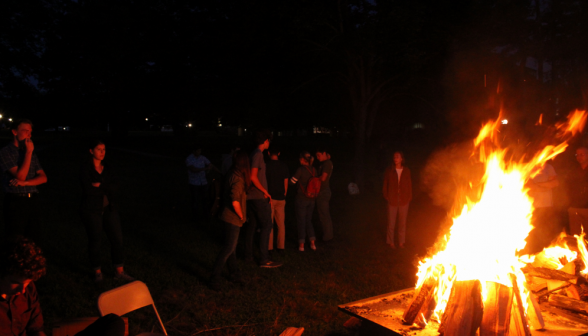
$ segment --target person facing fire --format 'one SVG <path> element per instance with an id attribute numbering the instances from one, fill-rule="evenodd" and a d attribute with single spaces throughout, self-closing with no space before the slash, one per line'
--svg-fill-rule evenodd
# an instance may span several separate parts
<path id="1" fill-rule="evenodd" d="M 588 147 L 579 147 L 576 151 L 575 155 L 579 165 L 571 171 L 568 177 L 568 189 L 570 204 L 568 211 L 569 219 L 569 230 L 571 235 L 577 234 L 581 234 L 584 226 L 587 226 L 588 222 Z"/>
<path id="2" fill-rule="evenodd" d="M 387 243 L 391 248 L 395 248 L 395 237 L 394 233 L 396 224 L 397 216 L 398 218 L 398 241 L 400 248 L 404 247 L 405 241 L 406 221 L 408 212 L 409 204 L 412 198 L 412 185 L 410 169 L 404 165 L 404 154 L 397 150 L 393 155 L 393 163 L 387 169 L 384 177 L 383 192 L 383 196 L 386 200 L 388 204 L 388 220 Z"/>
<path id="3" fill-rule="evenodd" d="M 532 222 L 534 229 L 530 235 L 528 242 L 529 246 L 525 249 L 530 253 L 536 253 L 541 251 L 545 247 L 549 246 L 552 239 L 557 237 L 558 231 L 558 227 L 555 214 L 553 196 L 553 188 L 559 187 L 559 182 L 554 167 L 549 163 L 545 163 L 540 169 L 538 173 L 526 184 L 529 189 L 528 195 L 533 199 L 533 213 Z"/>
<path id="4" fill-rule="evenodd" d="M 3 186 L 5 194 L 4 205 L 5 232 L 9 235 L 20 235 L 35 236 L 37 228 L 40 222 L 40 206 L 37 186 L 47 182 L 47 177 L 34 151 L 34 144 L 31 138 L 33 126 L 31 120 L 23 119 L 14 122 L 12 126 L 13 141 L 0 150 L 0 168 L 3 173 Z"/>
<path id="5" fill-rule="evenodd" d="M 46 261 L 40 248 L 30 240 L 21 236 L 14 236 L 0 244 L 0 335 L 37 336 L 45 336 L 44 323 L 38 295 L 34 282 L 46 273 Z M 76 334 L 76 336 L 122 336 L 125 332 L 125 324 L 121 317 L 114 314 L 108 314 L 98 319 L 84 330 Z"/>

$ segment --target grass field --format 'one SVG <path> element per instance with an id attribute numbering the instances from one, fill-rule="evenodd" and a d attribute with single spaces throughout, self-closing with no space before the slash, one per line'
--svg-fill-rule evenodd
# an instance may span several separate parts
<path id="1" fill-rule="evenodd" d="M 410 207 L 406 250 L 391 250 L 385 243 L 385 205 L 378 192 L 380 171 L 370 164 L 370 189 L 355 197 L 349 196 L 345 188 L 351 180 L 351 161 L 345 140 L 307 138 L 283 140 L 284 158 L 294 172 L 297 153 L 302 148 L 312 149 L 315 142 L 329 142 L 333 148 L 334 174 L 332 180 L 333 195 L 331 209 L 335 230 L 335 240 L 326 244 L 317 241 L 318 251 L 297 252 L 292 194 L 288 196 L 286 226 L 286 253 L 273 257 L 285 264 L 279 269 L 260 269 L 257 265 L 239 260 L 247 284 L 243 287 L 224 281 L 224 291 L 214 292 L 206 286 L 214 260 L 221 246 L 222 236 L 217 220 L 206 226 L 196 226 L 191 219 L 188 204 L 187 176 L 184 164 L 187 141 L 168 137 L 132 136 L 123 142 L 107 141 L 107 160 L 118 167 L 121 183 L 120 208 L 127 255 L 125 268 L 130 274 L 148 285 L 167 329 L 170 335 L 277 335 L 290 326 L 306 328 L 304 335 L 349 335 L 342 325 L 349 317 L 337 310 L 337 305 L 413 286 L 415 281 L 417 255 L 422 255 L 434 241 L 438 226 L 445 216 L 443 211 L 433 206 L 428 198 L 418 191 L 418 181 L 414 181 L 415 197 Z M 98 315 L 96 303 L 100 290 L 95 287 L 90 277 L 86 248 L 87 240 L 79 215 L 80 189 L 78 179 L 79 165 L 86 152 L 84 137 L 73 135 L 49 138 L 40 136 L 36 143 L 39 158 L 48 176 L 48 183 L 40 187 L 43 204 L 44 221 L 39 242 L 48 260 L 47 275 L 37 282 L 48 333 L 58 319 Z M 154 314 L 146 308 L 128 315 L 131 335 L 144 331 L 159 331 Z M 205 149 L 203 154 L 215 162 L 231 140 L 223 138 L 199 139 Z M 103 291 L 121 285 L 112 279 L 113 271 L 110 263 L 108 244 L 104 238 L 103 267 L 106 277 Z M 427 157 L 422 156 L 413 158 L 413 179 L 418 179 L 418 171 Z M 321 238 L 320 225 L 316 218 L 317 236 Z"/>

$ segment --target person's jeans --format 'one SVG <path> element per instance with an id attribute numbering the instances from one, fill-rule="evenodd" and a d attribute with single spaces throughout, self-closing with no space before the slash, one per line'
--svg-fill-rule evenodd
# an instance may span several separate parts
<path id="1" fill-rule="evenodd" d="M 273 200 L 273 198 L 271 202 L 272 206 L 272 216 L 277 226 L 277 249 L 285 249 L 285 208 L 286 200 Z M 268 250 L 273 250 L 274 241 L 273 228 L 272 224 L 272 229 L 270 233 L 269 244 Z"/>
<path id="2" fill-rule="evenodd" d="M 82 217 L 86 230 L 88 238 L 90 263 L 94 270 L 101 269 L 101 260 L 100 256 L 102 232 L 103 230 L 110 242 L 113 267 L 122 267 L 124 263 L 124 258 L 123 239 L 119 214 L 117 210 L 112 210 L 109 205 L 103 210 L 105 211 L 82 209 Z"/>
<path id="3" fill-rule="evenodd" d="M 569 224 L 569 229 L 570 235 L 580 235 L 584 231 L 588 229 L 588 208 L 568 208 Z"/>
<path id="4" fill-rule="evenodd" d="M 9 193 L 5 193 L 4 202 L 4 208 L 5 232 L 7 236 L 14 235 L 21 235 L 29 237 L 35 240 L 38 238 L 38 230 L 40 226 L 40 200 L 38 194 L 32 194 L 32 197 L 20 196 Z"/>
<path id="5" fill-rule="evenodd" d="M 315 205 L 315 199 L 310 199 L 303 196 L 297 196 L 295 200 L 296 222 L 297 220 L 298 238 L 299 244 L 305 243 L 306 236 L 308 236 L 310 241 L 315 241 L 316 239 L 314 230 L 312 222 L 312 216 Z"/>
<path id="6" fill-rule="evenodd" d="M 212 277 L 213 281 L 219 279 L 221 275 L 223 268 L 226 262 L 229 269 L 229 273 L 234 277 L 238 275 L 239 271 L 237 264 L 236 255 L 236 248 L 238 241 L 240 230 L 241 228 L 235 225 L 223 221 L 225 232 L 225 239 L 224 244 L 216 260 L 214 268 L 212 273 Z"/>
<path id="7" fill-rule="evenodd" d="M 321 223 L 323 231 L 323 241 L 328 241 L 333 239 L 333 229 L 331 217 L 330 213 L 329 204 L 331 197 L 331 190 L 326 190 L 320 192 L 317 197 L 316 201 L 316 205 Z"/>
<path id="8" fill-rule="evenodd" d="M 196 221 L 196 222 L 200 222 L 204 221 L 207 217 L 205 210 L 206 202 L 208 194 L 208 185 L 193 185 L 189 185 L 191 196 L 191 200 L 193 215 Z"/>
<path id="9" fill-rule="evenodd" d="M 404 244 L 405 242 L 406 222 L 409 205 L 408 203 L 403 206 L 392 206 L 388 204 L 388 219 L 387 242 L 389 244 L 394 244 L 394 234 L 396 222 L 396 218 L 398 217 L 398 244 Z"/>
<path id="10" fill-rule="evenodd" d="M 254 237 L 257 225 L 260 225 L 260 263 L 263 264 L 269 261 L 268 244 L 269 246 L 269 237 L 272 229 L 271 206 L 268 199 L 255 199 L 251 200 L 247 200 L 247 213 L 249 222 L 245 234 L 246 234 L 245 239 L 246 258 L 253 258 L 253 247 Z"/>

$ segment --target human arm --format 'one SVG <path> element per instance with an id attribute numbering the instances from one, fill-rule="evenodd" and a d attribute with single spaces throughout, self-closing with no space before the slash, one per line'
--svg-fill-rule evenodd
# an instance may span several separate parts
<path id="1" fill-rule="evenodd" d="M 21 180 L 17 178 L 15 178 L 10 181 L 10 185 L 13 186 L 35 186 L 46 183 L 47 181 L 47 177 L 43 170 L 39 170 L 38 172 L 37 170 L 35 177 L 29 180 Z"/>
<path id="2" fill-rule="evenodd" d="M 265 188 L 264 188 L 259 180 L 258 176 L 259 168 L 251 168 L 251 183 L 258 189 L 263 193 L 266 198 L 271 199 L 271 197 Z"/>
<path id="3" fill-rule="evenodd" d="M 238 201 L 233 201 L 232 204 L 236 214 L 237 214 L 242 221 L 244 218 L 240 202 Z"/>
<path id="4" fill-rule="evenodd" d="M 285 179 L 284 180 L 284 191 L 285 189 L 284 196 L 288 195 L 287 194 L 289 182 L 289 179 L 287 178 Z"/>

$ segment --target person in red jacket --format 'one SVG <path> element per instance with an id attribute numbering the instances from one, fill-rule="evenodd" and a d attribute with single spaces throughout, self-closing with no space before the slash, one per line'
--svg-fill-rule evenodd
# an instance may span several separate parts
<path id="1" fill-rule="evenodd" d="M 409 205 L 412 198 L 412 190 L 411 173 L 409 169 L 404 166 L 404 154 L 399 151 L 395 151 L 393 157 L 393 163 L 386 169 L 383 187 L 383 195 L 388 204 L 388 220 L 387 243 L 391 248 L 395 248 L 394 234 L 397 216 L 398 218 L 398 242 L 400 247 L 403 248 L 405 243 L 406 222 Z"/>

